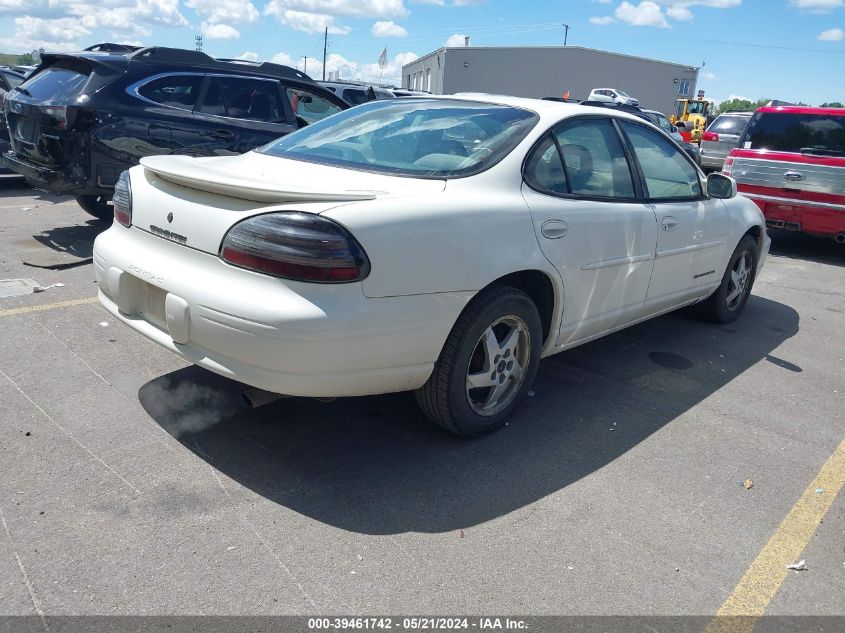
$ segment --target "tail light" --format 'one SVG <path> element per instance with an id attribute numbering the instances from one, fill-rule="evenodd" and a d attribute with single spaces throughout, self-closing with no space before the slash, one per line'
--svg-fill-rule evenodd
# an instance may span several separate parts
<path id="1" fill-rule="evenodd" d="M 705 141 L 719 142 L 719 137 L 717 133 L 709 132 L 704 132 L 702 136 L 702 140 Z"/>
<path id="2" fill-rule="evenodd" d="M 723 165 L 722 174 L 730 176 L 731 175 L 734 161 L 734 158 L 729 156 L 725 160 Z"/>
<path id="3" fill-rule="evenodd" d="M 130 178 L 128 171 L 123 171 L 120 175 L 114 187 L 113 204 L 114 217 L 117 222 L 126 227 L 130 227 L 132 220 L 132 198 Z"/>
<path id="4" fill-rule="evenodd" d="M 40 108 L 43 113 L 52 118 L 55 119 L 55 127 L 62 129 L 66 129 L 67 125 L 67 106 L 41 106 Z"/>
<path id="5" fill-rule="evenodd" d="M 279 212 L 252 217 L 233 226 L 224 237 L 220 251 L 220 258 L 235 266 L 291 280 L 321 283 L 346 283 L 364 279 L 370 272 L 370 263 L 363 249 L 349 232 L 339 224 L 315 214 L 296 212 Z"/>

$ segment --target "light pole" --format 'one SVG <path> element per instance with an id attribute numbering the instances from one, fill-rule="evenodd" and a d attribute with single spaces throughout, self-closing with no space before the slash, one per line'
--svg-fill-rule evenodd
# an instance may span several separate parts
<path id="1" fill-rule="evenodd" d="M 565 24 L 562 24 L 562 27 L 563 25 L 565 29 L 565 33 L 564 46 L 568 45 L 567 44 L 568 38 L 569 25 Z"/>

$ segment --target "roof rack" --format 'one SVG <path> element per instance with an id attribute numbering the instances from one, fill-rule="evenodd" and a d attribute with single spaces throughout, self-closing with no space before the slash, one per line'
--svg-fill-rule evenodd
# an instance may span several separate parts
<path id="1" fill-rule="evenodd" d="M 199 51 L 164 47 L 148 47 L 139 49 L 130 54 L 131 59 L 146 60 L 164 63 L 182 63 L 216 69 L 231 70 L 234 64 L 248 66 L 260 73 L 277 77 L 313 81 L 308 75 L 288 66 L 267 62 L 252 62 L 247 60 L 217 59 Z"/>
<path id="2" fill-rule="evenodd" d="M 92 45 L 84 49 L 85 51 L 96 52 L 125 53 L 130 53 L 142 48 L 139 46 L 125 44 L 111 43 L 105 42 L 107 43 L 100 43 Z"/>
<path id="3" fill-rule="evenodd" d="M 551 101 L 565 103 L 569 103 L 580 104 L 582 100 L 559 97 L 547 96 L 545 97 L 541 97 L 541 100 Z"/>
<path id="4" fill-rule="evenodd" d="M 636 114 L 642 114 L 643 110 L 639 107 L 626 104 L 586 100 L 581 102 L 581 105 L 587 106 L 600 107 Z"/>

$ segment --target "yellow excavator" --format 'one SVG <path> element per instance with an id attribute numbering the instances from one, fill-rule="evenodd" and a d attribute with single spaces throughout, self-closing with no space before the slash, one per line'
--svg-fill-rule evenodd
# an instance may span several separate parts
<path id="1" fill-rule="evenodd" d="M 692 143 L 699 143 L 707 124 L 711 103 L 703 98 L 695 99 L 685 99 L 677 99 L 677 103 L 676 113 L 670 117 L 671 122 L 680 129 L 679 131 L 686 141 Z"/>

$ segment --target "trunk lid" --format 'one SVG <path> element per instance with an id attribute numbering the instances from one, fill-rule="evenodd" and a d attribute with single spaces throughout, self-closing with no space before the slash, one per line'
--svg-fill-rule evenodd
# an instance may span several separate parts
<path id="1" fill-rule="evenodd" d="M 133 206 L 132 223 L 135 227 L 176 243 L 216 255 L 226 233 L 233 224 L 252 215 L 280 210 L 296 210 L 311 213 L 321 213 L 339 205 L 390 197 L 399 197 L 442 192 L 446 180 L 426 180 L 362 172 L 249 152 L 239 157 L 215 157 L 159 156 L 142 158 L 140 167 L 132 169 Z"/>

